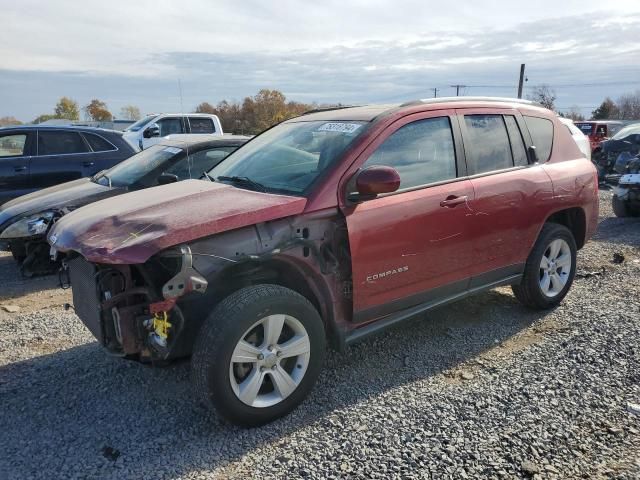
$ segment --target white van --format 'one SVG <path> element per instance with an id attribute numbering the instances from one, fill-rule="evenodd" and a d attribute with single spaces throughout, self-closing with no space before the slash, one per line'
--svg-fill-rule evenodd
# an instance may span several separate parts
<path id="1" fill-rule="evenodd" d="M 127 128 L 124 132 L 123 138 L 135 148 L 141 150 L 146 148 L 159 142 L 162 137 L 181 135 L 188 135 L 191 139 L 193 134 L 205 137 L 213 135 L 218 136 L 223 135 L 222 125 L 217 115 L 193 113 L 194 114 L 167 114 L 166 113 L 149 115 L 139 120 Z"/>

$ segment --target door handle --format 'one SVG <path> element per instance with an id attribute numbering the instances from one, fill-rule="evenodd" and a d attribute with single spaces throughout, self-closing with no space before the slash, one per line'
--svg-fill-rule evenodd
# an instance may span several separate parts
<path id="1" fill-rule="evenodd" d="M 441 207 L 445 207 L 452 208 L 460 204 L 466 203 L 468 199 L 467 195 L 463 196 L 459 196 L 451 195 L 446 198 L 446 199 L 441 201 L 440 204 Z"/>
<path id="2" fill-rule="evenodd" d="M 88 162 L 83 162 L 83 166 L 86 167 L 90 167 L 94 166 L 94 162 L 86 161 Z"/>
<path id="3" fill-rule="evenodd" d="M 27 167 L 25 166 L 15 166 L 14 169 L 15 172 L 19 172 L 27 170 Z"/>

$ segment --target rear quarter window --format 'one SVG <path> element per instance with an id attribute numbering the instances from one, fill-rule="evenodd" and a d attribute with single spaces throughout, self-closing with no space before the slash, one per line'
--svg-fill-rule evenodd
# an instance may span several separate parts
<path id="1" fill-rule="evenodd" d="M 531 136 L 533 144 L 536 148 L 538 158 L 540 162 L 546 162 L 550 157 L 552 149 L 554 132 L 553 123 L 549 119 L 524 115 L 524 119 Z"/>
<path id="2" fill-rule="evenodd" d="M 116 147 L 106 140 L 100 136 L 94 134 L 88 133 L 84 133 L 83 135 L 91 147 L 93 152 L 98 152 L 111 151 L 116 150 Z"/>

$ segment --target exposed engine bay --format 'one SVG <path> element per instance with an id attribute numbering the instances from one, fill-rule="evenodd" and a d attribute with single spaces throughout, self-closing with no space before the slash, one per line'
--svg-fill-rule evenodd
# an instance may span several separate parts
<path id="1" fill-rule="evenodd" d="M 252 284 L 269 283 L 285 284 L 313 301 L 334 325 L 344 320 L 332 318 L 331 310 L 342 312 L 343 318 L 351 315 L 351 264 L 346 226 L 343 218 L 333 211 L 304 217 L 261 223 L 167 249 L 155 255 L 143 264 L 130 265 L 90 263 L 79 255 L 72 255 L 63 261 L 63 283 L 73 283 L 73 302 L 77 314 L 103 346 L 116 355 L 138 357 L 143 360 L 156 361 L 189 355 L 200 326 L 219 301 L 233 291 Z"/>

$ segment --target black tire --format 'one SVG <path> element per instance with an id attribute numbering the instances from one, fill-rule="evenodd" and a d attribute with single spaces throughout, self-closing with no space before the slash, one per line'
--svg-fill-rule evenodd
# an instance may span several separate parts
<path id="1" fill-rule="evenodd" d="M 612 195 L 612 207 L 614 214 L 618 217 L 624 218 L 625 217 L 629 217 L 631 214 L 630 210 L 625 202 L 616 195 Z"/>
<path id="2" fill-rule="evenodd" d="M 196 395 L 209 406 L 213 407 L 221 417 L 234 424 L 249 427 L 262 425 L 287 414 L 303 401 L 311 390 L 321 370 L 325 353 L 325 334 L 323 322 L 314 306 L 305 298 L 296 292 L 282 286 L 264 284 L 247 287 L 233 293 L 216 306 L 203 325 L 194 346 L 191 364 L 191 375 Z M 309 338 L 310 350 L 307 368 L 297 388 L 288 396 L 275 405 L 259 408 L 244 404 L 233 391 L 230 378 L 230 365 L 233 352 L 238 342 L 252 325 L 267 315 L 284 314 L 295 317 L 303 326 Z"/>
<path id="3" fill-rule="evenodd" d="M 552 308 L 559 304 L 566 295 L 572 284 L 575 276 L 577 247 L 573 235 L 569 229 L 562 225 L 547 222 L 543 227 L 526 263 L 522 279 L 520 284 L 512 286 L 513 293 L 519 301 L 527 307 L 539 310 Z M 572 263 L 567 282 L 560 292 L 551 297 L 546 295 L 540 287 L 540 265 L 542 258 L 551 242 L 557 239 L 562 239 L 566 241 L 570 250 Z"/>

